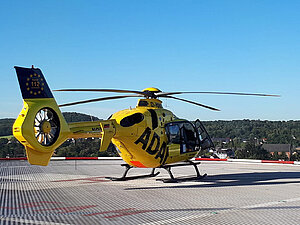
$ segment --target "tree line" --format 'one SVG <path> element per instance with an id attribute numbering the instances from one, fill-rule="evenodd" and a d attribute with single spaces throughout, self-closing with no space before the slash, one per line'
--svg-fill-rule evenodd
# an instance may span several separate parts
<path id="1" fill-rule="evenodd" d="M 291 144 L 295 147 L 300 145 L 299 136 L 300 138 L 300 121 L 271 121 L 249 120 L 235 120 L 231 121 L 204 121 L 203 123 L 212 138 L 226 138 L 230 140 L 229 142 L 216 141 L 215 144 L 218 147 L 231 148 L 235 150 L 236 158 L 265 159 L 287 159 L 286 154 L 276 153 L 272 155 L 262 148 L 260 144 L 261 142 L 276 144 Z M 87 138 L 89 139 L 68 140 L 59 147 L 55 152 L 55 156 L 116 156 L 118 155 L 113 145 L 110 145 L 108 151 L 99 153 L 100 139 L 96 138 Z M 13 137 L 11 138 L 0 138 L 0 158 L 9 157 L 20 157 L 25 156 L 24 147 Z M 73 122 L 99 120 L 99 118 L 81 113 L 69 112 L 63 114 L 67 122 Z M 12 135 L 12 126 L 15 119 L 0 119 L 0 136 L 5 136 Z M 300 155 L 297 151 L 291 158 L 295 160 L 300 160 Z"/>
<path id="2" fill-rule="evenodd" d="M 216 138 L 228 138 L 234 141 L 236 145 L 240 145 L 242 143 L 246 141 L 253 141 L 270 143 L 275 144 L 292 144 L 295 146 L 300 146 L 300 121 L 272 121 L 250 120 L 242 120 L 224 121 L 218 120 L 220 121 L 204 121 L 203 123 L 211 137 Z"/>

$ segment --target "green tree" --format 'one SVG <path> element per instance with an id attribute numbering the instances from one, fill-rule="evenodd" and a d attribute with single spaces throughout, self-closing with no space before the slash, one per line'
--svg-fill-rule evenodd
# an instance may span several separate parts
<path id="1" fill-rule="evenodd" d="M 259 145 L 260 146 L 257 146 L 253 143 L 247 142 L 249 143 L 246 143 L 245 147 L 239 150 L 236 150 L 235 152 L 236 158 L 253 159 L 270 159 L 271 157 L 270 153 L 268 152 Z"/>
<path id="2" fill-rule="evenodd" d="M 25 151 L 23 145 L 21 145 L 15 138 L 11 138 L 9 141 L 7 138 L 1 138 L 0 141 L 0 158 L 4 158 L 9 157 L 9 158 L 20 157 L 24 157 L 25 155 Z"/>

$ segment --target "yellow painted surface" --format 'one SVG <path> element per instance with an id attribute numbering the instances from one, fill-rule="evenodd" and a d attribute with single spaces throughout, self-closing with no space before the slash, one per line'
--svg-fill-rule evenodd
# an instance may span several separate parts
<path id="1" fill-rule="evenodd" d="M 67 138 L 86 138 L 91 137 L 102 138 L 101 142 L 100 151 L 105 151 L 111 142 L 115 145 L 124 161 L 130 165 L 140 167 L 149 167 L 151 168 L 158 167 L 163 164 L 167 164 L 186 160 L 192 158 L 196 153 L 188 153 L 180 154 L 180 145 L 168 145 L 167 137 L 164 126 L 165 124 L 178 119 L 171 111 L 161 108 L 161 101 L 157 99 L 141 99 L 138 101 L 146 101 L 150 104 L 146 106 L 137 106 L 136 108 L 123 110 L 113 114 L 110 120 L 82 122 L 71 123 L 67 124 L 56 103 L 53 98 L 42 99 L 25 99 L 23 108 L 13 126 L 13 135 L 25 146 L 29 163 L 37 165 L 47 165 L 55 149 L 64 142 Z M 60 122 L 60 133 L 58 138 L 54 144 L 50 146 L 44 146 L 39 143 L 35 137 L 34 126 L 34 119 L 38 111 L 45 107 L 53 109 L 58 115 Z M 121 126 L 121 122 L 124 118 L 137 113 L 141 113 L 144 118 L 140 122 L 127 127 Z M 154 110 L 157 116 L 157 127 L 153 129 L 153 123 L 150 111 Z M 49 124 L 45 123 L 42 128 L 45 132 L 49 132 Z"/>
<path id="2" fill-rule="evenodd" d="M 69 135 L 70 131 L 68 126 L 56 103 L 56 101 L 52 98 L 43 98 L 41 99 L 24 99 L 24 104 L 23 108 L 15 122 L 13 126 L 13 135 L 25 146 L 27 154 L 28 160 L 31 164 L 38 165 L 47 165 L 55 149 L 65 141 Z M 35 136 L 34 125 L 34 121 L 35 117 L 39 110 L 46 107 L 53 109 L 57 114 L 59 118 L 60 122 L 60 132 L 59 136 L 53 145 L 49 146 L 44 146 L 40 144 L 37 140 Z"/>

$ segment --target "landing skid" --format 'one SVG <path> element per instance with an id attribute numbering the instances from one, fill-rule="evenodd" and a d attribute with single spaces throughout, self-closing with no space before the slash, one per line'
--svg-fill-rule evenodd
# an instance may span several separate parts
<path id="1" fill-rule="evenodd" d="M 207 176 L 206 172 L 204 175 L 200 175 L 197 165 L 201 163 L 199 162 L 196 163 L 189 160 L 183 163 L 181 163 L 170 165 L 162 165 L 160 168 L 166 169 L 170 176 L 170 179 L 157 179 L 157 181 L 161 181 L 165 183 L 175 183 L 189 181 L 198 181 L 206 177 Z M 194 177 L 187 177 L 175 178 L 172 173 L 171 170 L 172 167 L 187 166 L 188 166 L 190 165 L 194 166 L 196 172 L 196 176 Z"/>
<path id="2" fill-rule="evenodd" d="M 157 179 L 157 181 L 161 181 L 165 183 L 175 183 L 189 181 L 198 181 L 202 179 L 208 175 L 206 174 L 202 175 L 201 176 L 199 171 L 197 165 L 201 163 L 199 162 L 196 163 L 189 160 L 182 163 L 175 164 L 169 165 L 163 165 L 157 168 L 162 168 L 166 170 L 170 176 L 170 179 Z M 121 166 L 126 167 L 122 177 L 105 177 L 113 181 L 123 181 L 132 180 L 150 177 L 153 177 L 157 176 L 160 172 L 158 172 L 154 173 L 156 168 L 153 168 L 150 174 L 134 176 L 127 177 L 128 171 L 133 167 L 127 164 L 121 164 Z M 171 168 L 175 167 L 184 166 L 188 166 L 190 165 L 194 166 L 196 172 L 196 176 L 194 177 L 187 177 L 175 178 L 172 173 Z"/>
<path id="3" fill-rule="evenodd" d="M 127 177 L 126 176 L 128 172 L 132 167 L 133 169 L 133 167 L 127 164 L 122 164 L 120 165 L 126 167 L 122 177 L 106 177 L 106 178 L 111 180 L 114 181 L 124 181 L 138 179 L 142 178 L 153 177 L 157 176 L 160 172 L 156 172 L 155 174 L 155 169 L 157 168 L 153 168 L 151 173 L 150 174 L 142 175 Z"/>

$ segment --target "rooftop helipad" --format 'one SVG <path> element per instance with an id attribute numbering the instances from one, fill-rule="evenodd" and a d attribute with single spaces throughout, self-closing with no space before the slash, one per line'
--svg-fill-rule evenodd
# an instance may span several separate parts
<path id="1" fill-rule="evenodd" d="M 106 176 L 118 176 L 122 174 L 124 169 L 119 165 L 124 162 L 120 160 L 91 160 L 51 161 L 48 167 L 33 166 L 24 161 L 0 161 L 0 224 L 273 224 L 300 224 L 300 165 L 221 162 L 204 162 L 199 166 L 200 172 L 209 174 L 206 178 L 198 182 L 168 183 L 157 182 L 156 178 L 168 178 L 168 174 L 160 168 L 161 173 L 158 177 L 138 180 L 122 181 L 115 182 L 105 179 Z M 195 174 L 192 167 L 173 168 L 175 176 L 179 176 Z M 132 169 L 131 174 L 140 174 L 147 173 L 151 169 Z"/>

